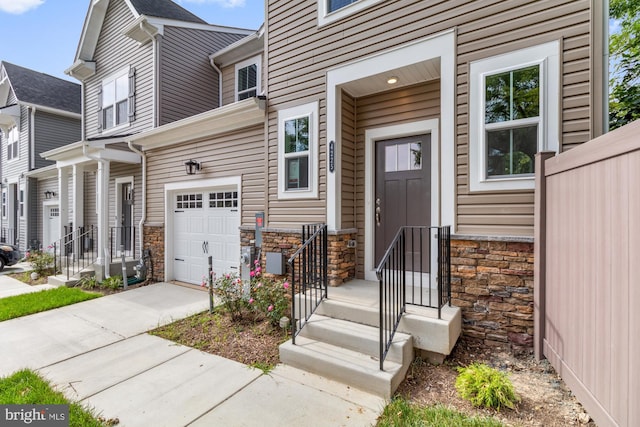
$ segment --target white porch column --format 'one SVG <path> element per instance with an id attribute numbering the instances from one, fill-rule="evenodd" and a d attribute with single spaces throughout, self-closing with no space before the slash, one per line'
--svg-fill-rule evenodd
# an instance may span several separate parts
<path id="1" fill-rule="evenodd" d="M 84 226 L 84 166 L 80 165 L 73 165 L 72 174 L 72 186 L 73 206 L 72 221 L 75 229 Z M 81 250 L 80 240 L 78 240 L 74 249 L 78 255 Z"/>
<path id="2" fill-rule="evenodd" d="M 98 164 L 98 172 L 97 179 L 98 183 L 97 204 L 98 240 L 98 251 L 97 264 L 102 266 L 108 269 L 108 258 L 104 256 L 108 253 L 109 247 L 109 191 L 110 169 L 110 161 L 101 160 Z M 103 270 L 103 278 L 105 273 Z"/>
<path id="3" fill-rule="evenodd" d="M 69 170 L 66 166 L 58 169 L 58 189 L 59 211 L 59 216 L 60 220 L 59 225 L 60 237 L 64 237 L 67 233 L 65 231 L 65 226 L 69 224 L 69 175 Z"/>

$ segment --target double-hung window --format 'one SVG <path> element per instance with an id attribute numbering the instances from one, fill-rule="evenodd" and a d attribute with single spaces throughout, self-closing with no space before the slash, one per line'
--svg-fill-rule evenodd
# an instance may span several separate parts
<path id="1" fill-rule="evenodd" d="M 278 190 L 279 198 L 285 199 L 289 198 L 312 198 L 317 197 L 318 138 L 317 130 L 318 124 L 318 104 L 316 102 L 280 111 L 278 115 L 278 135 L 279 145 L 278 159 L 279 163 L 278 170 Z"/>
<path id="2" fill-rule="evenodd" d="M 382 1 L 383 0 L 317 0 L 318 4 L 318 25 L 320 26 L 328 24 L 344 18 Z"/>
<path id="3" fill-rule="evenodd" d="M 559 114 L 558 110 L 559 90 L 559 46 L 556 41 L 547 44 L 473 62 L 470 66 L 470 115 L 469 182 L 471 191 L 485 191 L 531 189 L 534 185 L 535 153 L 545 150 L 558 150 Z"/>
<path id="4" fill-rule="evenodd" d="M 260 85 L 261 57 L 258 56 L 237 64 L 235 65 L 236 85 L 236 101 L 238 101 L 257 96 L 260 92 Z"/>
<path id="5" fill-rule="evenodd" d="M 135 107 L 135 68 L 127 68 L 103 80 L 100 90 L 99 99 L 98 126 L 100 131 L 107 131 L 127 124 L 131 121 L 135 119 L 134 111 Z"/>
<path id="6" fill-rule="evenodd" d="M 7 160 L 10 161 L 18 158 L 19 154 L 19 133 L 17 127 L 13 126 L 7 133 Z"/>

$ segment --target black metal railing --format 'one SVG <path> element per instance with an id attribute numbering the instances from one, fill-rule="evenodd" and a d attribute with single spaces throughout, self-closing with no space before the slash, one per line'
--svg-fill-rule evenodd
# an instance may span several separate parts
<path id="1" fill-rule="evenodd" d="M 327 226 L 323 224 L 311 224 L 302 227 L 302 246 L 287 260 L 291 270 L 291 288 L 292 304 L 291 313 L 292 343 L 295 344 L 295 339 L 318 306 L 327 297 L 328 279 L 327 267 L 328 253 Z"/>
<path id="2" fill-rule="evenodd" d="M 0 238 L 2 242 L 8 244 L 13 245 L 17 245 L 18 241 L 17 240 L 16 228 L 4 228 L 1 230 L 1 234 Z"/>
<path id="3" fill-rule="evenodd" d="M 52 251 L 54 256 L 54 267 L 55 273 L 60 273 L 66 276 L 67 280 L 83 271 L 96 262 L 98 253 L 96 249 L 97 227 L 92 225 L 88 227 L 80 227 L 67 233 L 61 238 L 52 244 L 47 250 Z"/>
<path id="4" fill-rule="evenodd" d="M 400 228 L 384 255 L 376 271 L 379 284 L 380 311 L 379 315 L 380 333 L 380 369 L 383 370 L 383 364 L 407 304 L 435 308 L 440 320 L 442 307 L 451 303 L 450 268 L 450 227 L 407 226 Z M 432 271 L 432 254 L 436 255 L 435 266 L 436 271 Z"/>
<path id="5" fill-rule="evenodd" d="M 110 254 L 112 261 L 116 256 L 121 255 L 120 252 L 124 247 L 125 257 L 134 257 L 136 242 L 136 228 L 133 226 L 122 226 L 118 227 L 110 227 Z"/>

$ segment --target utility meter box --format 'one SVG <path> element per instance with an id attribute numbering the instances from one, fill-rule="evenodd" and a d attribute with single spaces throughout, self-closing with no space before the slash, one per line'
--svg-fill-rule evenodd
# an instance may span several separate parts
<path id="1" fill-rule="evenodd" d="M 278 275 L 284 275 L 286 271 L 285 266 L 285 258 L 283 254 L 279 252 L 266 252 L 266 272 L 271 274 Z"/>
<path id="2" fill-rule="evenodd" d="M 264 221 L 265 217 L 264 212 L 259 212 L 255 214 L 255 246 L 258 247 L 262 247 L 262 229 L 264 226 Z"/>
<path id="3" fill-rule="evenodd" d="M 241 246 L 240 264 L 240 274 L 242 280 L 250 280 L 250 272 L 254 266 L 255 256 L 255 247 L 251 246 Z"/>

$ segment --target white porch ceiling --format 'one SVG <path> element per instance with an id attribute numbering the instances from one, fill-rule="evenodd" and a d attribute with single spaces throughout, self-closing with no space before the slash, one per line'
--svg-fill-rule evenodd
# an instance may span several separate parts
<path id="1" fill-rule="evenodd" d="M 395 69 L 346 83 L 342 87 L 347 93 L 356 98 L 420 83 L 440 78 L 440 57 Z M 398 77 L 398 83 L 391 85 L 386 82 L 392 76 Z"/>

